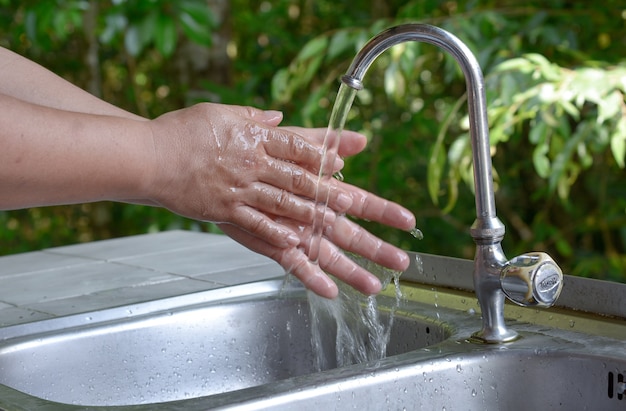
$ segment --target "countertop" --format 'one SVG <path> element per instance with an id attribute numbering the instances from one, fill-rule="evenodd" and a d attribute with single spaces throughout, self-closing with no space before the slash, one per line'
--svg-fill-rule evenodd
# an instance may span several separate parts
<path id="1" fill-rule="evenodd" d="M 275 261 L 251 251 L 223 235 L 178 230 L 52 248 L 38 251 L 0 257 L 0 327 L 148 301 L 248 282 L 285 276 L 284 271 Z"/>

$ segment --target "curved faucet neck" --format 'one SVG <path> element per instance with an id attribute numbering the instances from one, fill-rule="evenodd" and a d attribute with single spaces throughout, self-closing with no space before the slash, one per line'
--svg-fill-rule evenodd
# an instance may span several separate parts
<path id="1" fill-rule="evenodd" d="M 457 37 L 446 31 L 437 27 L 425 24 L 406 24 L 388 29 L 371 39 L 361 50 L 354 59 L 346 74 L 342 78 L 342 82 L 352 88 L 359 90 L 363 88 L 362 81 L 368 68 L 377 57 L 392 46 L 409 41 L 425 42 L 438 46 L 451 54 L 459 64 L 465 76 L 467 88 L 471 142 L 473 155 L 476 211 L 477 218 L 471 228 L 472 236 L 478 243 L 498 243 L 504 235 L 504 226 L 497 217 L 494 196 L 486 99 L 482 71 L 472 52 Z"/>

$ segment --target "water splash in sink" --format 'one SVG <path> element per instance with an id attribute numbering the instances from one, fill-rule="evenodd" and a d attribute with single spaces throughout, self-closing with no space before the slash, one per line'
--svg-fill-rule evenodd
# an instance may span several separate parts
<path id="1" fill-rule="evenodd" d="M 394 314 L 400 303 L 401 293 L 399 285 L 400 272 L 389 270 L 361 257 L 350 255 L 354 260 L 379 278 L 384 288 L 393 281 L 396 289 L 396 299 L 394 305 L 386 307 L 387 315 L 382 316 L 376 296 L 365 296 L 346 284 L 339 283 L 339 296 L 332 300 L 317 296 L 313 292 L 308 292 L 311 323 L 312 344 L 315 366 L 318 371 L 381 359 L 385 357 L 392 327 L 394 322 Z M 327 337 L 329 333 L 336 334 L 333 347 L 327 346 L 334 342 Z M 330 353 L 334 353 L 334 357 L 329 357 Z"/>

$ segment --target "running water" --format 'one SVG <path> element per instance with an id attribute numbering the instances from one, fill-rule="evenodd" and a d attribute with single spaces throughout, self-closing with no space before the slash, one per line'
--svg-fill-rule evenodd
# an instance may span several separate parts
<path id="1" fill-rule="evenodd" d="M 396 299 L 389 312 L 382 315 L 378 308 L 377 297 L 364 295 L 338 280 L 339 296 L 331 301 L 308 291 L 308 298 L 311 318 L 312 344 L 315 360 L 315 365 L 318 371 L 352 364 L 381 359 L 386 356 L 386 348 L 389 341 L 395 311 L 399 305 L 401 296 L 399 285 L 399 277 L 401 273 L 386 269 L 362 257 L 349 255 L 357 263 L 379 278 L 384 289 L 393 279 L 396 289 Z M 333 166 L 337 155 L 342 130 L 356 93 L 355 89 L 342 84 L 340 88 L 333 108 L 324 142 L 324 150 L 320 168 L 315 200 L 316 208 L 309 248 L 309 259 L 317 264 L 319 259 L 320 245 L 323 234 L 324 218 L 329 196 L 329 182 L 333 175 L 338 179 L 344 180 L 340 172 L 334 174 Z M 410 233 L 418 239 L 422 238 L 422 232 L 415 228 Z"/>
<path id="2" fill-rule="evenodd" d="M 378 305 L 378 296 L 365 296 L 348 285 L 338 281 L 339 293 L 338 297 L 332 300 L 321 297 L 309 291 L 308 296 L 311 317 L 312 345 L 314 357 L 314 365 L 318 371 L 354 364 L 381 359 L 386 356 L 386 350 L 394 320 L 395 311 L 399 305 L 401 296 L 399 285 L 400 272 L 388 270 L 365 259 L 354 255 L 348 255 L 365 268 L 379 277 L 384 289 L 393 279 L 396 290 L 396 299 L 387 312 L 380 312 Z"/>
<path id="3" fill-rule="evenodd" d="M 329 182 L 333 175 L 333 170 L 338 151 L 342 131 L 357 90 L 347 86 L 345 84 L 341 84 L 330 118 L 328 127 L 323 145 L 323 153 L 319 173 L 315 196 L 316 211 L 314 217 L 312 234 L 310 239 L 308 256 L 312 262 L 317 263 L 319 258 L 320 245 L 323 232 L 325 213 L 328 204 L 329 194 Z M 341 179 L 344 179 L 340 172 L 336 175 Z"/>

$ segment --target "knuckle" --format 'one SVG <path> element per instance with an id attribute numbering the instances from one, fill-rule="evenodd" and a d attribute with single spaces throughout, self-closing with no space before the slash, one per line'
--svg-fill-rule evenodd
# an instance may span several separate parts
<path id="1" fill-rule="evenodd" d="M 304 170 L 299 168 L 295 168 L 292 172 L 291 177 L 291 184 L 293 189 L 298 192 L 306 193 L 310 192 L 311 184 L 309 176 Z"/>
<path id="2" fill-rule="evenodd" d="M 290 193 L 283 189 L 281 189 L 275 199 L 277 209 L 283 211 L 289 209 L 290 201 Z"/>

